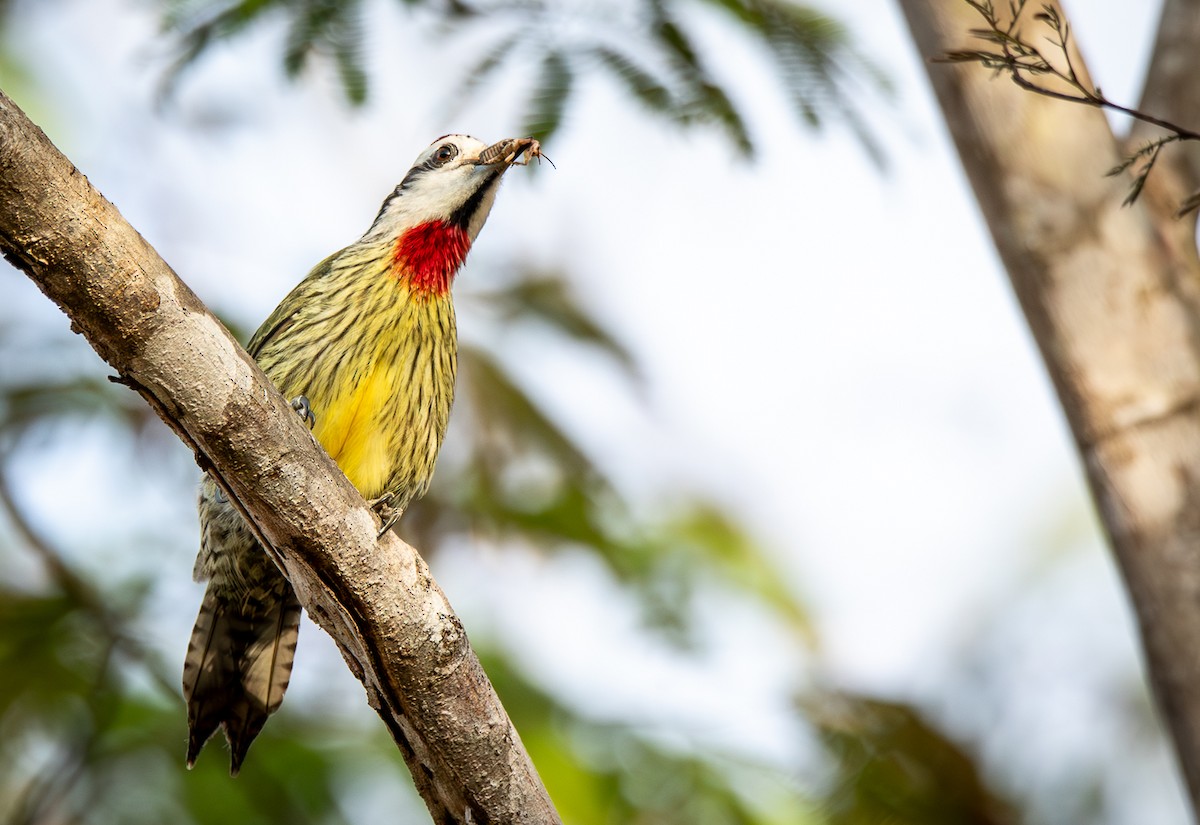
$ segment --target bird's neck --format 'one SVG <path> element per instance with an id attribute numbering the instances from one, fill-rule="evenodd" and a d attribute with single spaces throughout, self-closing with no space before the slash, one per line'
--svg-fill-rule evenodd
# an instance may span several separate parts
<path id="1" fill-rule="evenodd" d="M 414 296 L 433 298 L 448 295 L 454 276 L 463 263 L 471 246 L 471 240 L 466 230 L 452 223 L 436 220 L 423 223 L 404 231 L 397 239 L 392 258 L 392 275 L 406 284 Z"/>

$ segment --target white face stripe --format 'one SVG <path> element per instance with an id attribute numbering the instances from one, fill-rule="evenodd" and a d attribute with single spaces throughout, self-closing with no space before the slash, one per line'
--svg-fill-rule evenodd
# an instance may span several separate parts
<path id="1" fill-rule="evenodd" d="M 434 142 L 419 155 L 404 180 L 386 201 L 372 226 L 363 237 L 364 242 L 399 236 L 405 229 L 435 220 L 448 220 L 483 187 L 487 187 L 465 228 L 472 242 L 478 234 L 490 210 L 504 167 L 478 166 L 473 162 L 489 144 L 466 135 L 447 135 Z M 435 158 L 447 146 L 454 151 L 454 156 L 440 163 Z"/>

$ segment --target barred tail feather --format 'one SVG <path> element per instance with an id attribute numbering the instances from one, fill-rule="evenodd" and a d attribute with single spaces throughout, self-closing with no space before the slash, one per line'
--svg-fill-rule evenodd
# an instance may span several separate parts
<path id="1" fill-rule="evenodd" d="M 225 722 L 225 732 L 231 748 L 231 771 L 235 776 L 251 743 L 261 730 L 268 716 L 279 709 L 290 680 L 298 638 L 301 607 L 289 585 L 280 599 L 276 599 L 243 628 L 245 645 L 241 659 L 240 678 L 243 700 L 236 709 L 236 715 Z"/>
<path id="2" fill-rule="evenodd" d="M 226 625 L 224 607 L 211 585 L 206 591 L 189 644 L 184 666 L 183 690 L 189 713 L 189 742 L 187 756 L 187 767 L 192 769 L 199 751 L 223 720 L 228 686 L 236 682 L 236 656 L 232 646 L 233 638 Z"/>
<path id="3" fill-rule="evenodd" d="M 188 768 L 192 767 L 202 747 L 219 727 L 223 728 L 231 750 L 231 776 L 236 776 L 248 749 L 271 713 L 278 709 L 289 682 L 298 635 L 301 608 L 291 587 L 261 597 L 230 602 L 210 584 L 200 610 L 185 659 L 183 686 L 189 718 Z"/>

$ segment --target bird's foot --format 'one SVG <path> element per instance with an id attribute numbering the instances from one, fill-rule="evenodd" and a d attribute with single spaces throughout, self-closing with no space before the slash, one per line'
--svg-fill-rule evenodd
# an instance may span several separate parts
<path id="1" fill-rule="evenodd" d="M 308 425 L 310 430 L 315 426 L 316 420 L 309 401 L 306 396 L 301 395 L 291 400 L 290 405 L 297 413 Z"/>
<path id="2" fill-rule="evenodd" d="M 404 512 L 403 508 L 397 508 L 392 506 L 395 494 L 389 493 L 368 502 L 369 506 L 382 519 L 382 526 L 377 535 L 378 540 L 393 527 Z"/>

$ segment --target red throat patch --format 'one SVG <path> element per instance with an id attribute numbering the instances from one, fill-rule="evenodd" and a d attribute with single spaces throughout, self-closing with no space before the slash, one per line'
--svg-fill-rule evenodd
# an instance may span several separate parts
<path id="1" fill-rule="evenodd" d="M 469 237 L 464 229 L 442 221 L 431 221 L 409 229 L 398 239 L 393 257 L 393 272 L 400 279 L 407 279 L 411 290 L 415 294 L 429 297 L 444 296 L 449 292 L 452 279 L 464 261 L 471 245 Z"/>

